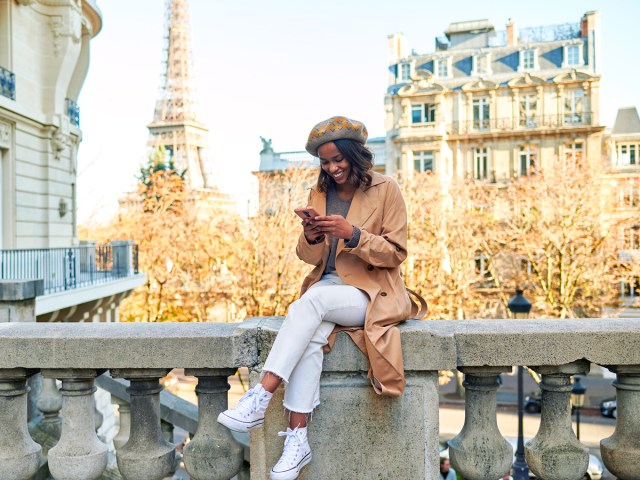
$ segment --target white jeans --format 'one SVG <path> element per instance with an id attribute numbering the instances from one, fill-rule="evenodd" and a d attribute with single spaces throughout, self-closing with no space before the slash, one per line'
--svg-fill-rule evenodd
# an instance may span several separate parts
<path id="1" fill-rule="evenodd" d="M 328 338 L 336 324 L 343 326 L 356 327 L 364 325 L 365 314 L 368 304 L 368 295 L 355 287 L 343 284 L 336 273 L 324 274 L 320 281 L 311 286 L 302 297 L 291 304 L 286 317 L 281 327 L 263 368 L 263 373 L 270 372 L 281 378 L 286 384 L 284 400 L 284 407 L 292 412 L 309 413 L 319 404 L 319 383 L 322 370 L 323 356 L 323 347 L 327 344 Z"/>

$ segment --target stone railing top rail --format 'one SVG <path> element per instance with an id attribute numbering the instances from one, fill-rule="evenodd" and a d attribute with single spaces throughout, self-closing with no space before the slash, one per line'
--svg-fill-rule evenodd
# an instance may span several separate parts
<path id="1" fill-rule="evenodd" d="M 258 365 L 265 357 L 282 321 L 281 317 L 251 318 L 240 324 L 216 323 L 173 323 L 57 324 L 11 323 L 0 324 L 0 369 L 14 368 L 87 369 L 226 368 Z M 526 365 L 530 366 L 561 365 L 583 359 L 602 365 L 640 365 L 640 319 L 583 319 L 561 320 L 520 320 L 408 321 L 401 325 L 406 370 L 443 370 L 457 367 Z M 345 335 L 339 335 L 333 352 L 326 357 L 325 370 L 334 371 L 365 370 L 367 362 Z"/>

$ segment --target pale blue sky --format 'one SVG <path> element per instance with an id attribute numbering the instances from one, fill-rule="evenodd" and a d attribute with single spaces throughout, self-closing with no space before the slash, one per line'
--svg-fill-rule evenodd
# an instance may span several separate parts
<path id="1" fill-rule="evenodd" d="M 578 22 L 585 11 L 598 10 L 601 16 L 602 56 L 600 60 L 602 121 L 611 128 L 618 106 L 640 105 L 640 69 L 636 50 L 639 43 L 635 33 L 640 12 L 639 0 L 538 0 L 531 2 L 461 0 L 450 2 L 423 0 L 326 0 L 320 3 L 300 0 L 191 0 L 193 50 L 200 118 L 211 129 L 209 155 L 223 189 L 236 193 L 242 206 L 255 186 L 250 172 L 258 168 L 261 135 L 272 139 L 276 151 L 302 150 L 310 128 L 319 120 L 338 114 L 363 120 L 373 137 L 385 135 L 383 101 L 387 83 L 388 48 L 387 35 L 401 30 L 418 53 L 433 52 L 435 40 L 451 22 L 487 18 L 501 31 L 510 17 L 521 27 Z M 115 211 L 118 197 L 135 186 L 135 175 L 146 156 L 147 124 L 151 121 L 160 80 L 164 15 L 164 0 L 100 0 L 105 26 L 92 43 L 90 70 L 79 100 L 83 138 L 79 154 L 79 208 L 80 222 L 90 217 L 104 218 Z"/>

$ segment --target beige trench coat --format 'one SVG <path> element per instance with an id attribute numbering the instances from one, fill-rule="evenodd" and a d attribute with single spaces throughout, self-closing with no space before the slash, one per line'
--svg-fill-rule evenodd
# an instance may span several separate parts
<path id="1" fill-rule="evenodd" d="M 418 306 L 410 299 L 400 274 L 400 265 L 407 257 L 407 218 L 406 207 L 398 185 L 393 179 L 371 171 L 373 183 L 365 189 L 356 189 L 346 220 L 361 230 L 359 244 L 354 248 L 347 248 L 344 241 L 339 241 L 336 254 L 336 270 L 343 283 L 356 287 L 366 293 L 370 299 L 366 314 L 364 329 L 336 327 L 327 350 L 332 347 L 336 331 L 346 331 L 370 361 L 369 377 L 377 394 L 395 396 L 402 395 L 405 385 L 400 334 L 396 326 L 399 322 L 418 315 Z M 296 249 L 299 259 L 316 267 L 305 279 L 301 289 L 301 295 L 322 276 L 329 256 L 328 238 L 316 245 L 309 244 L 302 233 Z M 326 195 L 313 188 L 309 197 L 309 204 L 321 215 L 326 215 Z"/>

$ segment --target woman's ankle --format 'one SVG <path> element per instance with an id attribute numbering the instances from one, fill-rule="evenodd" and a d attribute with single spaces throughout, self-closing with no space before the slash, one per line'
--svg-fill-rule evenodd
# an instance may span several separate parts
<path id="1" fill-rule="evenodd" d="M 266 371 L 263 376 L 260 382 L 265 390 L 273 394 L 282 382 L 281 378 L 271 372 Z"/>

